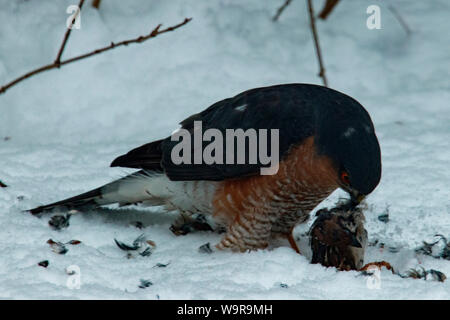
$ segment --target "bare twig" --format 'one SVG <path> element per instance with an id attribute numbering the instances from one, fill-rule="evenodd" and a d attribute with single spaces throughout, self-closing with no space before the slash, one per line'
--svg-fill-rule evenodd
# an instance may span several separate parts
<path id="1" fill-rule="evenodd" d="M 92 6 L 97 9 L 99 9 L 99 5 L 100 7 L 101 0 L 93 0 L 92 2 Z"/>
<path id="2" fill-rule="evenodd" d="M 41 67 L 31 71 L 6 84 L 0 88 L 0 94 L 4 93 L 6 90 L 20 82 L 36 74 L 49 70 L 80 60 L 90 57 L 115 48 L 121 46 L 126 46 L 132 43 L 141 43 L 151 38 L 157 37 L 158 35 L 175 30 L 188 23 L 193 18 L 185 18 L 185 20 L 177 25 L 166 28 L 167 29 L 160 30 L 161 24 L 160 24 L 149 33 L 149 34 L 132 39 L 126 40 L 116 43 L 113 42 L 108 46 L 68 59 L 61 61 L 58 63 L 55 62 Z"/>
<path id="3" fill-rule="evenodd" d="M 62 43 L 57 55 L 57 56 L 54 62 L 59 66 L 61 57 L 64 50 L 69 37 L 73 26 L 81 11 L 81 9 L 85 0 L 80 0 L 79 4 L 78 5 L 78 9 L 76 13 L 74 15 L 70 25 L 67 29 Z"/>
<path id="4" fill-rule="evenodd" d="M 404 29 L 408 36 L 409 35 L 411 34 L 411 30 L 406 22 L 399 13 L 397 9 L 391 5 L 389 5 L 388 8 L 392 13 L 396 19 L 397 19 L 400 24 Z"/>
<path id="5" fill-rule="evenodd" d="M 279 18 L 287 6 L 289 6 L 289 4 L 293 1 L 291 0 L 285 0 L 285 1 L 281 7 L 279 7 L 276 13 L 272 19 L 274 21 L 278 21 Z"/>
<path id="6" fill-rule="evenodd" d="M 327 0 L 322 10 L 319 15 L 319 18 L 325 20 L 332 11 L 339 1 L 340 0 Z"/>
<path id="7" fill-rule="evenodd" d="M 324 86 L 328 87 L 327 79 L 325 73 L 325 69 L 323 63 L 321 51 L 318 37 L 315 22 L 314 11 L 312 3 L 312 0 L 307 0 L 308 8 L 309 8 L 310 24 L 314 39 L 316 52 L 318 58 L 320 70 L 319 71 L 319 75 L 323 80 Z"/>

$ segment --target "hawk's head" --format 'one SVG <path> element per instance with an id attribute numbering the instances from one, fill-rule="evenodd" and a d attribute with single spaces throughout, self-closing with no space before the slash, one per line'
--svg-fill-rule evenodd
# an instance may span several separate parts
<path id="1" fill-rule="evenodd" d="M 347 97 L 344 102 L 337 99 L 335 104 L 325 109 L 323 107 L 319 115 L 320 121 L 318 121 L 317 130 L 319 152 L 331 158 L 338 173 L 338 184 L 351 195 L 352 199 L 355 203 L 359 203 L 363 198 L 374 190 L 378 184 L 381 178 L 381 151 L 371 118 L 365 109 L 354 99 Z"/>

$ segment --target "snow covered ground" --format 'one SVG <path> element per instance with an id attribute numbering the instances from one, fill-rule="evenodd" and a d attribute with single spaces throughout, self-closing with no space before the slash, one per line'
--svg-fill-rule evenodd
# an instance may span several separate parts
<path id="1" fill-rule="evenodd" d="M 286 247 L 244 254 L 218 253 L 207 255 L 198 253 L 197 248 L 206 242 L 217 243 L 221 235 L 202 232 L 176 238 L 168 229 L 175 215 L 152 209 L 125 208 L 95 210 L 74 215 L 67 230 L 55 231 L 48 227 L 49 214 L 37 219 L 22 210 L 84 192 L 133 171 L 107 167 L 114 158 L 146 142 L 169 135 L 179 121 L 219 100 L 253 87 L 292 82 L 321 83 L 309 27 L 305 0 L 294 0 L 276 24 L 270 19 L 283 1 L 182 0 L 160 1 L 137 0 L 131 1 L 103 0 L 100 11 L 92 9 L 87 1 L 81 17 L 81 29 L 73 31 L 63 57 L 70 57 L 116 41 L 147 33 L 159 23 L 169 26 L 180 22 L 186 17 L 194 17 L 187 26 L 141 44 L 117 49 L 28 79 L 0 96 L 0 179 L 10 187 L 0 189 L 0 298 L 213 299 L 233 298 L 286 299 L 450 299 L 450 279 L 444 282 L 404 279 L 385 270 L 381 272 L 380 289 L 371 289 L 370 279 L 357 272 L 342 272 L 309 263 L 307 258 Z M 387 1 L 345 0 L 340 3 L 326 22 L 317 22 L 330 86 L 354 97 L 364 105 L 372 116 L 382 148 L 383 172 L 382 182 L 368 199 L 366 215 L 369 240 L 386 243 L 385 248 L 369 247 L 365 261 L 387 260 L 402 272 L 419 267 L 438 270 L 450 277 L 450 261 L 414 254 L 424 239 L 430 243 L 437 232 L 450 238 L 450 54 L 450 3 L 446 0 L 416 1 L 391 1 L 413 30 L 409 37 L 387 7 Z M 0 0 L 0 85 L 33 68 L 54 61 L 65 30 L 66 7 L 78 1 L 50 1 Z M 129 243 L 142 233 L 157 244 L 152 256 L 129 258 L 114 243 L 113 238 Z M 382 30 L 369 30 L 366 26 L 366 7 L 377 3 L 381 9 Z M 46 242 L 49 238 L 64 242 L 74 239 L 82 241 L 79 245 L 68 245 L 69 252 L 63 256 L 52 252 Z M 69 289 L 66 268 L 71 265 L 79 266 L 82 284 L 79 289 Z M 343 192 L 336 192 L 322 205 L 331 206 Z M 384 224 L 377 217 L 389 209 L 390 221 Z M 146 289 L 138 288 L 141 279 L 149 280 L 154 284 Z M 50 261 L 47 269 L 36 265 L 42 260 Z M 131 224 L 140 220 L 145 228 L 140 230 Z M 299 237 L 309 226 L 299 226 L 297 232 Z M 167 267 L 153 267 L 158 263 L 170 263 Z M 397 254 L 390 252 L 387 247 L 396 247 Z M 317 11 L 323 1 L 315 1 Z"/>

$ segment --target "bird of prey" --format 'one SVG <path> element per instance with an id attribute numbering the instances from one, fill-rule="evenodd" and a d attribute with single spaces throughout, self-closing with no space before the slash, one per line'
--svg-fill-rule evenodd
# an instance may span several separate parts
<path id="1" fill-rule="evenodd" d="M 215 248 L 242 251 L 266 248 L 274 238 L 287 238 L 291 246 L 298 251 L 291 232 L 295 226 L 306 221 L 311 211 L 337 188 L 341 188 L 350 194 L 352 203 L 357 204 L 377 186 L 381 177 L 381 152 L 372 121 L 364 107 L 354 99 L 333 89 L 313 84 L 282 84 L 248 90 L 233 97 L 219 101 L 203 111 L 193 115 L 181 122 L 181 127 L 194 139 L 196 122 L 201 122 L 203 129 L 215 129 L 224 134 L 229 129 L 254 130 L 259 133 L 261 129 L 278 130 L 278 145 L 270 150 L 278 153 L 279 159 L 277 174 L 261 174 L 261 168 L 268 166 L 263 162 L 249 163 L 247 154 L 245 163 L 195 163 L 191 161 L 180 163 L 173 161 L 172 151 L 177 147 L 177 142 L 170 137 L 145 144 L 117 158 L 111 163 L 111 167 L 124 167 L 141 169 L 135 173 L 80 195 L 30 210 L 34 214 L 57 207 L 76 208 L 114 204 L 124 205 L 142 202 L 152 205 L 163 205 L 168 210 L 177 210 L 185 216 L 201 213 L 211 216 L 226 232 Z M 225 150 L 222 158 L 235 158 L 240 155 L 228 154 Z"/>

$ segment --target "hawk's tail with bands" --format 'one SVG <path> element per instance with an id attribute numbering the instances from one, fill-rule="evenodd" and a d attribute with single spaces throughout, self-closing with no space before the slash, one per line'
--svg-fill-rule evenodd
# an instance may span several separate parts
<path id="1" fill-rule="evenodd" d="M 151 201 L 155 206 L 163 202 L 158 198 L 152 198 L 150 194 L 146 191 L 148 189 L 149 181 L 153 176 L 158 174 L 158 172 L 146 172 L 142 170 L 107 184 L 103 186 L 87 192 L 61 201 L 37 207 L 28 211 L 33 214 L 36 214 L 59 207 L 70 209 L 74 209 L 86 207 L 97 207 L 105 205 L 118 203 L 120 205 L 124 205 L 131 204 L 143 201 Z"/>

